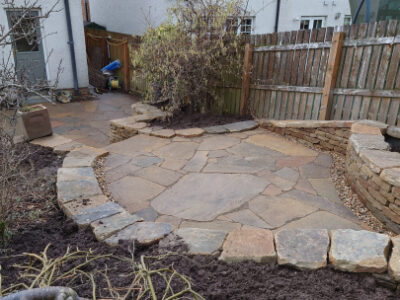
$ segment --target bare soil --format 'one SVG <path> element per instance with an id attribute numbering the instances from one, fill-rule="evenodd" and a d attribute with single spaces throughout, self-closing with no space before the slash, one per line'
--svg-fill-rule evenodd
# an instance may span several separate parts
<path id="1" fill-rule="evenodd" d="M 111 248 L 97 241 L 89 228 L 79 230 L 55 205 L 43 211 L 34 222 L 22 222 L 18 231 L 14 235 L 8 248 L 1 251 L 0 260 L 3 289 L 18 281 L 19 271 L 14 265 L 26 263 L 27 259 L 20 254 L 27 252 L 39 253 L 50 243 L 48 255 L 52 258 L 63 255 L 68 246 L 82 250 L 92 249 L 95 254 L 113 254 L 117 256 L 131 257 L 132 253 L 137 260 L 141 255 L 154 256 L 173 251 L 173 254 L 149 260 L 149 264 L 152 269 L 171 266 L 181 273 L 191 278 L 194 290 L 207 299 L 213 300 L 236 299 L 393 299 L 399 299 L 400 292 L 379 285 L 375 278 L 366 274 L 354 274 L 339 272 L 329 268 L 316 271 L 303 272 L 275 265 L 266 265 L 249 261 L 240 263 L 227 264 L 212 256 L 191 256 L 180 253 L 186 248 L 180 244 L 166 243 L 156 244 L 149 247 L 132 250 L 126 245 Z M 113 285 L 122 289 L 130 284 L 132 277 L 129 264 L 110 258 L 101 260 L 86 267 L 85 272 L 99 271 L 95 276 L 97 294 L 103 298 L 109 297 L 106 281 L 101 274 L 107 264 L 107 273 Z M 47 186 L 40 198 L 44 202 L 53 202 L 56 197 L 55 182 L 57 168 L 61 165 L 62 157 L 55 155 L 49 150 L 42 148 L 37 151 L 33 161 L 38 179 L 44 173 L 43 182 L 50 183 L 51 189 Z M 65 280 L 59 285 L 67 285 L 75 289 L 81 297 L 91 298 L 92 287 L 86 276 L 72 282 Z M 32 205 L 40 207 L 36 198 L 32 198 L 31 194 L 23 195 L 23 190 L 20 191 L 22 207 Z M 166 284 L 156 278 L 154 282 L 157 295 L 161 296 Z"/>
<path id="2" fill-rule="evenodd" d="M 195 127 L 203 128 L 212 126 L 221 125 L 232 123 L 240 121 L 251 120 L 252 118 L 251 116 L 229 115 L 221 115 L 210 113 L 195 113 L 179 112 L 181 113 L 176 113 L 173 117 L 164 121 L 158 120 L 152 122 L 152 126 L 159 126 L 165 128 L 174 129 L 197 128 Z"/>

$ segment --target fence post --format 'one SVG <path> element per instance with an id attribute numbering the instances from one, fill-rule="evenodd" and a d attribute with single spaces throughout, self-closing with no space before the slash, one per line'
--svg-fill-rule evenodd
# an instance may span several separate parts
<path id="1" fill-rule="evenodd" d="M 130 89 L 130 63 L 129 46 L 128 41 L 127 39 L 125 44 L 124 42 L 123 48 L 124 62 L 123 67 L 124 83 L 124 89 L 127 93 Z"/>
<path id="2" fill-rule="evenodd" d="M 335 87 L 340 62 L 343 43 L 345 32 L 335 32 L 332 41 L 332 45 L 329 56 L 328 66 L 325 77 L 325 82 L 324 86 L 321 106 L 319 114 L 319 120 L 329 120 L 332 106 L 333 94 L 333 90 Z"/>
<path id="3" fill-rule="evenodd" d="M 243 115 L 247 113 L 248 111 L 248 105 L 250 86 L 250 77 L 252 65 L 252 63 L 253 45 L 248 43 L 245 47 L 244 64 L 243 72 L 242 87 L 242 95 L 241 100 L 240 113 Z"/>

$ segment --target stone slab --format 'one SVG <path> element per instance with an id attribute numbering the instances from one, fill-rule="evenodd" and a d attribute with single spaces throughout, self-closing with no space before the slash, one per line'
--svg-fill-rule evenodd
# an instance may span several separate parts
<path id="1" fill-rule="evenodd" d="M 177 217 L 199 221 L 210 221 L 216 218 L 217 216 L 239 207 L 244 203 L 263 191 L 267 184 L 264 180 L 251 175 L 243 174 L 200 174 L 192 173 L 185 176 L 172 187 L 161 194 L 152 201 L 152 205 L 159 213 L 163 214 L 172 215 Z"/>
<path id="2" fill-rule="evenodd" d="M 66 181 L 73 181 L 82 180 L 92 182 L 94 183 L 98 181 L 97 180 L 92 167 L 84 167 L 82 168 L 59 168 L 57 174 L 57 181 L 61 182 Z"/>
<path id="3" fill-rule="evenodd" d="M 199 150 L 223 150 L 231 147 L 240 143 L 241 140 L 237 138 L 231 137 L 227 135 L 220 135 L 222 136 L 217 136 L 205 137 L 198 149 Z"/>
<path id="4" fill-rule="evenodd" d="M 331 240 L 331 247 L 329 253 L 329 261 L 335 268 L 344 271 L 355 272 L 384 273 L 387 269 L 387 257 L 390 247 L 390 238 L 386 235 L 363 230 L 359 231 L 349 230 L 334 230 L 330 232 Z"/>
<path id="5" fill-rule="evenodd" d="M 249 202 L 249 207 L 251 211 L 259 216 L 266 222 L 274 228 L 280 227 L 291 221 L 305 216 L 317 210 L 316 208 L 305 204 L 298 200 L 286 197 L 279 196 L 273 197 L 269 196 L 259 196 Z"/>
<path id="6" fill-rule="evenodd" d="M 207 162 L 208 156 L 208 151 L 197 151 L 193 157 L 192 158 L 185 166 L 183 169 L 184 171 L 189 172 L 200 172 L 203 168 Z"/>
<path id="7" fill-rule="evenodd" d="M 275 236 L 275 240 L 278 264 L 292 266 L 302 270 L 307 269 L 316 269 L 325 267 L 327 264 L 327 260 L 330 241 L 328 231 L 324 229 L 297 229 L 293 230 L 283 230 L 278 232 Z"/>
<path id="8" fill-rule="evenodd" d="M 274 173 L 280 177 L 293 182 L 297 182 L 297 181 L 299 177 L 299 172 L 293 169 L 286 167 L 282 168 Z"/>
<path id="9" fill-rule="evenodd" d="M 400 168 L 392 168 L 394 169 L 389 169 L 383 170 L 380 176 L 382 179 L 383 180 L 397 187 L 400 187 Z"/>
<path id="10" fill-rule="evenodd" d="M 349 142 L 352 146 L 357 154 L 362 150 L 389 150 L 389 144 L 384 141 L 384 137 L 382 136 L 373 135 L 359 134 L 352 134 L 349 140 Z"/>
<path id="11" fill-rule="evenodd" d="M 143 221 L 143 219 L 136 215 L 131 215 L 125 212 L 116 215 L 98 220 L 94 222 L 90 225 L 98 241 L 103 241 L 107 238 L 119 231 L 137 222 Z"/>
<path id="12" fill-rule="evenodd" d="M 226 232 L 217 230 L 202 229 L 196 228 L 182 228 L 175 231 L 175 234 L 183 239 L 184 242 L 188 245 L 190 254 L 201 254 L 206 255 L 214 253 L 220 249 L 224 241 L 226 236 Z"/>
<path id="13" fill-rule="evenodd" d="M 85 210 L 81 213 L 73 217 L 74 221 L 80 226 L 90 225 L 92 222 L 118 214 L 125 212 L 125 210 L 116 203 L 112 202 L 107 202 L 107 203 L 94 207 L 89 208 Z"/>
<path id="14" fill-rule="evenodd" d="M 63 181 L 57 182 L 57 194 L 59 203 L 66 203 L 70 201 L 82 198 L 86 198 L 97 195 L 101 195 L 102 193 L 97 181 L 75 180 L 77 181 Z"/>
<path id="15" fill-rule="evenodd" d="M 231 148 L 228 149 L 229 152 L 242 157 L 263 157 L 267 156 L 271 158 L 281 158 L 285 156 L 281 153 L 262 146 L 258 146 L 254 144 L 246 142 L 241 142 L 240 144 L 236 145 Z"/>
<path id="16" fill-rule="evenodd" d="M 340 201 L 339 195 L 334 184 L 330 178 L 322 178 L 318 179 L 310 179 L 308 180 L 311 184 L 313 188 L 320 196 L 325 198 L 326 199 L 337 202 L 341 202 Z"/>
<path id="17" fill-rule="evenodd" d="M 388 266 L 388 271 L 391 277 L 395 280 L 399 282 L 400 280 L 400 236 L 396 236 L 391 238 L 392 243 L 393 247 L 392 246 L 392 251 Z"/>
<path id="18" fill-rule="evenodd" d="M 172 138 L 176 135 L 174 130 L 170 129 L 163 129 L 161 130 L 153 131 L 149 134 L 152 136 L 163 138 Z"/>
<path id="19" fill-rule="evenodd" d="M 389 126 L 387 130 L 387 134 L 392 137 L 400 139 L 400 127 L 394 126 Z"/>
<path id="20" fill-rule="evenodd" d="M 210 160 L 206 167 L 203 170 L 204 173 L 246 173 L 250 174 L 258 172 L 264 170 L 275 170 L 275 162 L 274 158 L 268 156 L 260 157 L 248 157 L 244 158 L 235 156 L 226 156 L 228 157 L 217 158 L 215 162 L 211 161 Z"/>
<path id="21" fill-rule="evenodd" d="M 286 155 L 295 156 L 309 156 L 313 157 L 317 156 L 317 152 L 306 147 L 298 143 L 293 142 L 286 139 L 280 136 L 269 134 L 257 134 L 259 135 L 254 135 L 248 138 L 247 141 L 256 145 L 266 147 L 271 149 L 282 153 Z"/>
<path id="22" fill-rule="evenodd" d="M 180 160 L 191 159 L 193 156 L 199 145 L 197 143 L 193 142 L 174 142 L 170 144 L 160 148 L 152 153 L 161 158 L 166 159 L 176 159 Z"/>
<path id="23" fill-rule="evenodd" d="M 251 120 L 247 121 L 244 121 L 227 124 L 226 124 L 223 126 L 229 130 L 229 132 L 239 132 L 251 130 L 256 128 L 259 126 L 258 122 Z"/>
<path id="24" fill-rule="evenodd" d="M 299 167 L 302 177 L 310 179 L 311 178 L 317 178 L 315 179 L 324 178 L 330 178 L 330 169 L 326 167 L 321 166 L 314 163 L 309 163 L 309 164 Z"/>
<path id="25" fill-rule="evenodd" d="M 363 134 L 378 135 L 378 136 L 382 135 L 381 130 L 378 128 L 374 126 L 367 125 L 367 124 L 360 123 L 356 122 L 358 123 L 353 124 L 351 128 L 351 132 L 354 134 Z"/>
<path id="26" fill-rule="evenodd" d="M 53 135 L 37 139 L 30 141 L 30 143 L 44 147 L 50 148 L 54 148 L 58 146 L 72 142 L 72 140 L 63 136 L 55 134 L 53 134 Z"/>
<path id="27" fill-rule="evenodd" d="M 222 125 L 218 126 L 212 126 L 204 128 L 205 132 L 211 134 L 220 134 L 227 133 L 230 131 L 227 128 Z"/>
<path id="28" fill-rule="evenodd" d="M 147 208 L 139 211 L 134 214 L 142 218 L 144 221 L 149 222 L 155 222 L 158 217 L 158 213 L 151 207 L 149 207 Z"/>
<path id="29" fill-rule="evenodd" d="M 145 168 L 161 163 L 163 160 L 160 158 L 159 157 L 147 154 L 145 155 L 140 155 L 136 156 L 129 162 L 139 167 Z"/>
<path id="30" fill-rule="evenodd" d="M 134 241 L 140 245 L 146 246 L 155 243 L 163 238 L 171 232 L 173 228 L 170 224 L 164 223 L 143 222 L 139 222 L 129 226 L 122 230 L 105 240 L 105 243 L 112 246 L 118 245 L 120 241 Z"/>
<path id="31" fill-rule="evenodd" d="M 216 220 L 209 222 L 201 222 L 193 221 L 185 220 L 187 221 L 184 221 L 180 224 L 180 228 L 197 228 L 204 229 L 217 230 L 227 232 L 227 233 L 237 229 L 239 229 L 243 226 L 239 223 L 235 223 L 230 220 Z"/>
<path id="32" fill-rule="evenodd" d="M 223 245 L 223 249 L 221 254 L 220 259 L 229 262 L 238 262 L 246 260 L 251 260 L 262 263 L 274 263 L 276 260 L 276 256 L 273 233 L 271 231 L 264 229 L 244 229 L 240 230 L 236 230 L 229 233 Z"/>
<path id="33" fill-rule="evenodd" d="M 376 173 L 380 173 L 382 169 L 400 167 L 400 153 L 396 152 L 385 151 L 379 150 L 360 150 L 359 155 L 364 162 L 366 162 L 369 167 L 372 171 Z"/>
<path id="34" fill-rule="evenodd" d="M 95 207 L 106 203 L 109 201 L 107 197 L 103 195 L 99 195 L 95 196 L 92 196 L 88 198 L 84 199 L 78 199 L 65 203 L 60 203 L 60 205 L 64 213 L 70 218 L 81 213 L 85 210 L 89 208 Z"/>
<path id="35" fill-rule="evenodd" d="M 181 178 L 182 174 L 179 173 L 174 171 L 158 167 L 153 165 L 149 167 L 138 170 L 140 171 L 135 172 L 135 175 L 163 186 L 169 186 L 173 184 L 179 180 Z"/>
<path id="36" fill-rule="evenodd" d="M 170 143 L 169 139 L 165 139 L 146 135 L 137 135 L 120 142 L 112 144 L 104 148 L 111 153 L 115 153 L 130 156 L 135 156 L 139 153 L 149 153 Z"/>
<path id="37" fill-rule="evenodd" d="M 197 137 L 201 136 L 204 134 L 205 130 L 201 128 L 187 128 L 189 129 L 184 129 L 176 130 L 175 132 L 177 136 L 180 136 L 188 138 Z"/>
<path id="38" fill-rule="evenodd" d="M 243 209 L 245 210 L 241 210 L 231 213 L 225 215 L 225 216 L 232 220 L 241 224 L 247 225 L 249 226 L 261 228 L 266 229 L 270 229 L 273 227 L 272 226 L 264 221 L 249 209 Z"/>
<path id="39" fill-rule="evenodd" d="M 297 156 L 285 156 L 281 158 L 279 158 L 276 162 L 276 168 L 279 169 L 285 167 L 296 168 L 305 165 L 314 161 L 316 157 L 310 156 L 301 157 Z"/>

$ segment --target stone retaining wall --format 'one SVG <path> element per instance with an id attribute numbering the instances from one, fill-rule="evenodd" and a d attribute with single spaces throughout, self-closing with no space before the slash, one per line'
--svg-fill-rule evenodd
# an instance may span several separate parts
<path id="1" fill-rule="evenodd" d="M 289 136 L 293 137 L 301 143 L 311 146 L 316 146 L 324 150 L 334 151 L 345 155 L 347 147 L 348 139 L 351 135 L 350 130 L 353 121 L 291 121 L 293 120 L 285 121 L 259 120 L 260 127 L 261 127 L 285 136 Z"/>
<path id="2" fill-rule="evenodd" d="M 373 214 L 395 232 L 400 233 L 400 153 L 394 152 L 390 152 L 390 145 L 386 143 L 383 135 L 388 127 L 383 125 L 379 127 L 364 125 L 355 122 L 352 129 L 352 135 L 349 141 L 348 149 L 346 159 L 346 165 L 347 177 L 353 189 L 360 197 L 363 202 L 373 213 Z"/>

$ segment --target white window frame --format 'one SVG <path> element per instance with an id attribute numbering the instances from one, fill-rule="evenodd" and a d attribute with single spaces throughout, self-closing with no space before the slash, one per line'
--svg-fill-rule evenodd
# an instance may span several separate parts
<path id="1" fill-rule="evenodd" d="M 255 16 L 244 16 L 246 17 L 238 18 L 237 21 L 237 34 L 251 34 L 254 32 Z M 250 26 L 250 31 L 246 30 L 247 31 L 242 31 L 243 26 L 242 21 L 241 19 L 246 20 L 251 20 L 251 25 L 245 25 L 245 27 Z M 228 18 L 228 20 L 230 20 L 233 25 L 234 23 L 234 19 L 232 18 Z"/>
<path id="2" fill-rule="evenodd" d="M 314 22 L 321 20 L 322 20 L 321 27 L 325 27 L 326 21 L 327 16 L 302 16 L 300 19 L 299 30 L 301 27 L 301 22 L 304 21 L 308 20 L 309 22 L 309 28 L 307 29 L 313 29 L 314 27 Z"/>
<path id="3" fill-rule="evenodd" d="M 352 23 L 352 16 L 350 15 L 346 15 L 344 16 L 343 25 L 350 25 L 351 27 Z M 350 20 L 349 24 L 345 24 L 346 19 L 349 19 Z"/>

